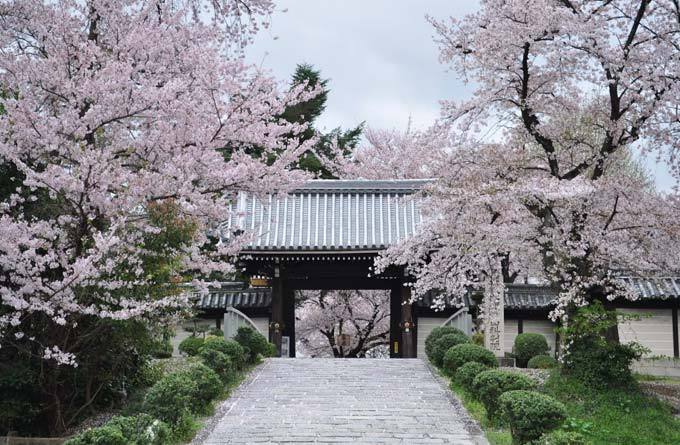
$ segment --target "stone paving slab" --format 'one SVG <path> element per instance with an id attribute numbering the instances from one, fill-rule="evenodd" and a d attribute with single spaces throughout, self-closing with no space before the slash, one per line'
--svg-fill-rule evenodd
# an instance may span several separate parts
<path id="1" fill-rule="evenodd" d="M 444 444 L 477 445 L 488 444 L 476 422 L 471 419 L 460 403 L 432 373 L 429 367 L 420 359 L 276 359 L 267 360 L 232 396 L 219 407 L 215 417 L 197 437 L 194 443 L 206 445 L 229 444 L 334 444 L 341 443 L 364 444 Z"/>

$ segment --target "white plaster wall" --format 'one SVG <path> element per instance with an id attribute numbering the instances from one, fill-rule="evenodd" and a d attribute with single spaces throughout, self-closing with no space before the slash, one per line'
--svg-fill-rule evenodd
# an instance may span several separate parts
<path id="1" fill-rule="evenodd" d="M 619 335 L 621 343 L 636 341 L 651 350 L 650 355 L 661 355 L 673 357 L 674 352 L 673 350 L 672 313 L 671 309 L 629 309 L 618 309 L 621 313 L 636 314 L 642 315 L 642 319 L 619 324 Z"/>

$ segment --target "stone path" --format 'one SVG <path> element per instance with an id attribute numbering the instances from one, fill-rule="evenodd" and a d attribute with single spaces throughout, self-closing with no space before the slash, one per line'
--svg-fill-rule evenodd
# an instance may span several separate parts
<path id="1" fill-rule="evenodd" d="M 226 401 L 221 405 L 213 419 L 197 437 L 193 443 L 207 445 L 234 443 L 329 443 L 380 444 L 388 443 L 429 444 L 446 443 L 466 445 L 488 444 L 478 426 L 425 363 L 418 359 L 380 360 L 374 359 L 270 359 L 258 368 L 242 386 Z"/>

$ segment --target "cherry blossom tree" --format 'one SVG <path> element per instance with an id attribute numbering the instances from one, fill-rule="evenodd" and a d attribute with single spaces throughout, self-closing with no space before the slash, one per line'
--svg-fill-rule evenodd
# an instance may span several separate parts
<path id="1" fill-rule="evenodd" d="M 152 252 L 163 252 L 163 274 L 170 282 L 205 286 L 199 277 L 231 270 L 225 259 L 239 250 L 239 237 L 220 243 L 210 235 L 215 225 L 228 217 L 235 194 L 242 190 L 265 193 L 288 190 L 304 178 L 300 172 L 292 172 L 287 168 L 316 141 L 312 138 L 301 145 L 294 136 L 305 130 L 305 125 L 278 118 L 287 107 L 312 98 L 318 92 L 303 83 L 290 90 L 244 61 L 244 52 L 254 33 L 266 25 L 274 4 L 268 0 L 179 0 L 170 2 L 134 0 L 7 0 L 0 2 L 0 163 L 3 174 L 0 215 L 0 343 L 4 351 L 17 350 L 43 361 L 44 373 L 54 372 L 61 366 L 78 366 L 78 351 L 87 344 L 79 329 L 88 320 L 155 319 L 187 304 L 176 286 L 158 284 L 150 291 L 148 261 Z M 150 239 L 168 229 L 148 216 L 157 205 L 172 208 L 172 218 L 185 224 L 190 236 L 150 245 Z M 59 386 L 52 386 L 55 403 L 51 429 L 60 430 L 66 426 L 59 404 Z"/>
<path id="2" fill-rule="evenodd" d="M 676 1 L 620 0 L 607 1 L 549 0 L 483 0 L 479 11 L 462 19 L 430 20 L 436 29 L 442 60 L 464 79 L 475 83 L 474 96 L 468 101 L 444 101 L 441 120 L 433 128 L 430 140 L 447 141 L 442 147 L 449 159 L 439 164 L 435 180 L 424 190 L 422 208 L 425 220 L 416 236 L 389 250 L 378 265 L 406 264 L 414 277 L 415 297 L 432 288 L 443 288 L 460 297 L 470 286 L 486 289 L 485 316 L 493 324 L 504 283 L 523 276 L 540 279 L 562 291 L 553 317 L 567 317 L 570 307 L 586 304 L 594 298 L 634 297 L 635 293 L 616 280 L 615 270 L 630 274 L 668 273 L 679 267 L 680 201 L 676 194 L 657 193 L 641 175 L 630 174 L 620 167 L 623 157 L 650 153 L 665 161 L 677 177 L 680 124 L 680 9 Z M 497 135 L 490 141 L 487 136 L 493 128 Z"/>
<path id="3" fill-rule="evenodd" d="M 301 353 L 314 357 L 364 357 L 389 346 L 390 291 L 376 290 L 339 290 L 337 291 L 299 291 L 298 296 L 300 303 L 296 311 L 296 332 Z M 341 335 L 350 335 L 350 346 L 338 345 L 335 338 Z"/>

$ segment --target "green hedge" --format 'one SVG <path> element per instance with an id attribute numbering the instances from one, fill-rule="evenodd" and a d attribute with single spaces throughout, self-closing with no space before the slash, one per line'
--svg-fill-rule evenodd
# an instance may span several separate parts
<path id="1" fill-rule="evenodd" d="M 146 414 L 138 414 L 140 415 L 126 417 L 120 416 L 113 417 L 111 420 L 101 427 L 90 429 L 66 441 L 64 445 L 121 445 L 125 444 L 144 445 L 164 445 L 172 441 L 172 435 L 169 426 L 165 423 Z"/>
<path id="2" fill-rule="evenodd" d="M 533 357 L 539 355 L 545 355 L 550 351 L 546 338 L 542 334 L 534 333 L 521 333 L 515 339 L 513 349 L 513 353 L 516 358 L 518 367 L 526 367 L 528 361 Z"/>
<path id="3" fill-rule="evenodd" d="M 144 402 L 144 411 L 157 418 L 170 424 L 177 424 L 188 413 L 190 413 L 194 398 L 198 392 L 198 386 L 197 382 L 193 381 L 190 375 L 185 372 L 176 372 L 168 374 L 150 388 L 146 395 Z"/>
<path id="4" fill-rule="evenodd" d="M 489 420 L 495 422 L 499 420 L 498 412 L 500 395 L 508 391 L 517 390 L 530 390 L 535 388 L 536 384 L 532 379 L 525 375 L 516 372 L 494 369 L 481 372 L 473 381 L 473 391 L 478 400 L 483 404 L 486 409 Z"/>
<path id="5" fill-rule="evenodd" d="M 573 431 L 569 431 L 555 430 L 542 436 L 537 440 L 531 442 L 532 445 L 586 445 L 589 443 L 581 433 Z"/>
<path id="6" fill-rule="evenodd" d="M 471 391 L 473 382 L 477 375 L 484 371 L 488 370 L 490 366 L 477 362 L 467 362 L 458 368 L 455 374 L 455 381 L 469 391 Z"/>
<path id="7" fill-rule="evenodd" d="M 458 345 L 470 343 L 470 339 L 464 334 L 460 333 L 451 333 L 442 336 L 434 342 L 434 345 L 431 352 L 431 360 L 436 366 L 441 367 L 443 364 L 444 357 L 448 350 Z"/>
<path id="8" fill-rule="evenodd" d="M 439 327 L 435 327 L 425 339 L 425 351 L 426 355 L 430 361 L 434 363 L 432 355 L 434 345 L 437 340 L 445 335 L 452 334 L 458 334 L 465 335 L 462 331 L 456 328 L 449 326 L 441 326 Z"/>
<path id="9" fill-rule="evenodd" d="M 236 375 L 234 366 L 231 358 L 224 353 L 216 349 L 210 348 L 200 348 L 199 356 L 207 366 L 215 372 L 223 382 L 228 382 L 234 379 Z"/>
<path id="10" fill-rule="evenodd" d="M 239 327 L 234 340 L 244 348 L 246 355 L 246 359 L 248 363 L 255 363 L 258 355 L 267 356 L 273 355 L 272 346 L 263 335 L 251 328 L 247 327 Z"/>
<path id="11" fill-rule="evenodd" d="M 193 413 L 205 413 L 206 409 L 210 404 L 210 402 L 220 396 L 223 390 L 224 386 L 217 373 L 204 364 L 200 363 L 196 363 L 186 370 L 181 372 L 187 374 L 189 378 L 193 380 L 197 386 L 196 392 L 194 394 L 191 409 Z"/>
<path id="12" fill-rule="evenodd" d="M 557 361 L 552 357 L 548 355 L 538 355 L 533 357 L 528 361 L 527 366 L 528 368 L 539 369 L 549 369 L 553 368 L 557 366 Z"/>
<path id="13" fill-rule="evenodd" d="M 524 444 L 540 438 L 543 434 L 558 428 L 564 421 L 566 417 L 566 409 L 562 403 L 547 395 L 532 391 L 522 390 L 511 390 L 500 395 L 498 402 L 504 419 L 508 422 L 514 442 L 518 444 Z"/>
<path id="14" fill-rule="evenodd" d="M 240 370 L 244 369 L 247 359 L 245 349 L 238 342 L 231 340 L 226 340 L 223 338 L 215 337 L 211 336 L 206 339 L 203 345 L 199 350 L 199 353 L 204 350 L 210 349 L 218 351 L 228 356 L 235 367 Z"/>
<path id="15" fill-rule="evenodd" d="M 194 356 L 198 354 L 199 350 L 204 344 L 204 339 L 199 337 L 194 336 L 190 336 L 181 341 L 177 349 L 188 356 Z"/>
<path id="16" fill-rule="evenodd" d="M 158 340 L 154 342 L 151 353 L 153 357 L 158 358 L 168 358 L 172 357 L 173 347 L 169 338 L 165 338 L 167 339 Z"/>
<path id="17" fill-rule="evenodd" d="M 469 362 L 477 362 L 485 365 L 489 367 L 494 367 L 498 366 L 498 361 L 493 352 L 474 344 L 467 343 L 457 345 L 449 349 L 444 356 L 443 363 L 444 370 L 451 375 L 455 375 L 458 368 Z"/>

